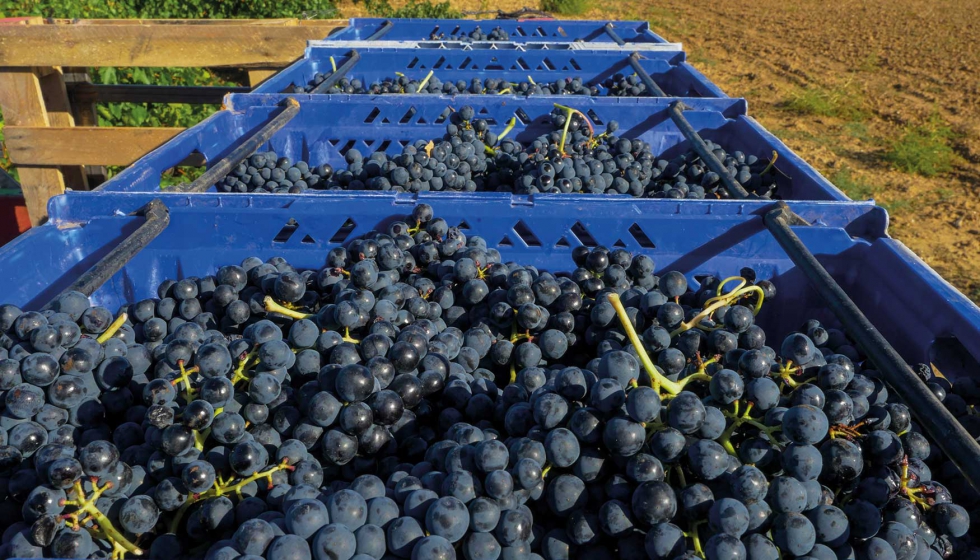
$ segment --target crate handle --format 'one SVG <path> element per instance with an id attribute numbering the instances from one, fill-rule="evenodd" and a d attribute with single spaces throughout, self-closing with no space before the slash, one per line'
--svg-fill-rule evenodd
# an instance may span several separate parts
<path id="1" fill-rule="evenodd" d="M 727 169 L 707 147 L 704 141 L 682 113 L 688 107 L 678 100 L 669 104 L 668 113 L 671 119 L 677 126 L 699 156 L 712 171 L 718 174 L 723 185 L 732 198 L 737 199 L 755 198 L 754 196 L 750 197 L 749 193 L 730 175 Z"/>
<path id="2" fill-rule="evenodd" d="M 365 39 L 366 41 L 379 40 L 385 35 L 393 29 L 394 23 L 390 20 L 386 20 L 377 31 Z"/>
<path id="3" fill-rule="evenodd" d="M 142 208 L 136 211 L 133 215 L 145 215 L 145 222 L 118 244 L 106 255 L 85 272 L 74 282 L 60 293 L 45 304 L 41 311 L 50 309 L 62 295 L 74 291 L 90 296 L 121 269 L 134 257 L 161 233 L 170 223 L 169 208 L 159 199 L 153 199 Z"/>
<path id="4" fill-rule="evenodd" d="M 911 369 L 894 348 L 874 326 L 792 230 L 790 226 L 798 224 L 785 202 L 781 201 L 763 215 L 764 223 L 780 245 L 841 322 L 846 332 L 853 337 L 859 346 L 881 373 L 884 380 L 905 402 L 923 427 L 975 489 L 980 489 L 980 446 Z"/>
<path id="5" fill-rule="evenodd" d="M 629 63 L 654 97 L 667 97 L 667 95 L 659 86 L 640 64 L 639 60 L 640 56 L 638 52 L 633 52 L 628 58 Z"/>
<path id="6" fill-rule="evenodd" d="M 300 109 L 300 104 L 295 98 L 289 97 L 285 100 L 286 107 L 259 130 L 245 140 L 228 155 L 216 163 L 193 182 L 180 184 L 166 190 L 168 192 L 204 192 L 219 180 L 226 176 L 235 167 L 253 153 L 263 144 L 297 115 Z"/>
<path id="7" fill-rule="evenodd" d="M 323 93 L 328 90 L 338 82 L 358 63 L 361 58 L 360 52 L 352 49 L 349 54 L 348 58 L 345 62 L 318 85 L 309 92 L 315 94 Z"/>
<path id="8" fill-rule="evenodd" d="M 617 45 L 621 46 L 625 46 L 625 41 L 614 31 L 612 22 L 607 22 L 603 28 L 604 31 Z"/>

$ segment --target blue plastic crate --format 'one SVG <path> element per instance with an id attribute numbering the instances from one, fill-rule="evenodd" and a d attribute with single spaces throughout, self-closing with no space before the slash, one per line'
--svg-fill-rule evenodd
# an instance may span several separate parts
<path id="1" fill-rule="evenodd" d="M 496 130 L 503 129 L 507 120 L 516 115 L 518 123 L 510 136 L 528 142 L 552 128 L 548 121 L 554 98 L 539 97 L 517 98 L 502 96 L 339 96 L 295 95 L 301 106 L 300 113 L 272 138 L 267 147 L 294 160 L 304 160 L 313 165 L 329 163 L 335 167 L 343 166 L 343 155 L 353 147 L 368 155 L 376 150 L 399 154 L 403 146 L 422 138 L 441 138 L 450 109 L 469 105 Z M 184 131 L 100 187 L 106 191 L 157 191 L 161 174 L 196 151 L 212 162 L 229 153 L 243 136 L 260 127 L 276 114 L 285 96 L 268 94 L 233 94 L 225 99 L 227 110 L 219 112 L 194 127 Z M 744 99 L 689 98 L 684 101 L 692 108 L 684 114 L 701 135 L 728 148 L 767 159 L 778 153 L 777 167 L 783 175 L 777 179 L 779 197 L 794 200 L 847 200 L 846 196 L 754 120 L 746 116 Z M 561 102 L 581 110 L 602 130 L 608 120 L 618 120 L 621 138 L 639 138 L 651 144 L 654 152 L 671 157 L 688 150 L 688 143 L 666 112 L 671 98 L 591 98 L 566 95 Z M 593 201 L 611 199 L 609 195 L 563 195 L 589 197 Z M 331 196 L 337 192 L 311 191 L 309 196 Z"/>
<path id="2" fill-rule="evenodd" d="M 326 40 L 349 40 L 422 41 L 441 38 L 448 40 L 467 37 L 478 26 L 485 34 L 498 27 L 509 33 L 509 41 L 516 43 L 539 42 L 574 42 L 615 43 L 613 38 L 606 30 L 606 25 L 626 43 L 667 43 L 665 39 L 651 31 L 647 22 L 638 21 L 552 20 L 539 19 L 519 20 L 421 19 L 351 18 L 347 27 L 330 35 Z M 385 26 L 389 21 L 392 25 L 384 32 Z"/>
<path id="3" fill-rule="evenodd" d="M 396 72 L 418 80 L 424 79 L 430 72 L 444 82 L 463 80 L 468 84 L 472 79 L 496 78 L 516 82 L 526 81 L 530 78 L 539 83 L 580 76 L 586 84 L 599 84 L 618 73 L 630 76 L 634 71 L 629 62 L 630 53 L 622 51 L 546 51 L 484 50 L 472 51 L 450 50 L 413 50 L 386 48 L 357 48 L 360 59 L 346 77 L 360 79 L 366 86 L 396 76 Z M 641 66 L 669 97 L 728 97 L 720 89 L 686 61 L 683 51 L 639 52 Z M 351 52 L 349 48 L 316 46 L 307 48 L 304 58 L 267 80 L 254 90 L 257 94 L 291 92 L 293 86 L 307 87 L 317 73 L 328 75 L 348 59 Z"/>
<path id="4" fill-rule="evenodd" d="M 659 270 L 681 270 L 695 284 L 699 275 L 735 276 L 742 266 L 754 266 L 760 278 L 771 279 L 777 287 L 777 299 L 765 306 L 759 320 L 776 337 L 797 328 L 807 317 L 834 323 L 832 316 L 762 223 L 761 213 L 770 206 L 760 202 L 727 204 L 696 201 L 689 205 L 645 207 L 624 201 L 601 205 L 553 199 L 522 207 L 475 196 L 457 200 L 430 195 L 419 199 L 432 205 L 436 213 L 500 250 L 504 258 L 554 271 L 570 270 L 572 248 L 582 245 L 620 246 L 652 256 Z M 170 226 L 94 295 L 95 302 L 113 309 L 125 302 L 153 296 L 158 283 L 164 279 L 213 273 L 217 267 L 253 255 L 265 258 L 280 254 L 298 267 L 319 268 L 332 247 L 410 213 L 415 201 L 352 196 L 331 200 L 316 197 L 201 195 L 161 195 L 171 212 Z M 887 338 L 913 363 L 933 361 L 947 376 L 976 369 L 980 351 L 980 310 L 945 282 L 901 244 L 885 236 L 886 213 L 868 203 L 793 203 L 791 208 L 816 225 L 793 229 Z M 105 254 L 143 221 L 124 215 L 154 198 L 149 194 L 118 194 L 104 197 L 91 193 L 73 193 L 51 199 L 51 223 L 31 230 L 0 250 L 0 264 L 6 272 L 0 279 L 4 300 L 29 308 L 37 308 Z"/>
<path id="5" fill-rule="evenodd" d="M 401 41 L 385 40 L 312 40 L 307 42 L 308 46 L 318 47 L 327 46 L 350 48 L 396 48 L 416 50 L 424 50 L 428 49 L 476 51 L 489 50 L 512 50 L 517 51 L 556 50 L 633 52 L 677 52 L 683 50 L 683 45 L 679 43 L 632 42 L 621 45 L 614 42 L 551 42 L 547 41 L 537 42 L 466 41 L 452 40 Z"/>

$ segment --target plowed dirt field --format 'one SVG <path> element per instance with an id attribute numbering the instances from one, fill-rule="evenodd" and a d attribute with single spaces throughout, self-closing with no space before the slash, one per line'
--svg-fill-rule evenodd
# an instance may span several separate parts
<path id="1" fill-rule="evenodd" d="M 748 98 L 749 113 L 855 199 L 873 198 L 891 211 L 891 232 L 972 299 L 980 301 L 980 75 L 980 3 L 964 0 L 794 0 L 790 2 L 747 2 L 743 0 L 659 0 L 655 2 L 626 1 L 592 3 L 600 6 L 579 17 L 587 19 L 637 19 L 650 21 L 655 31 L 672 41 L 682 42 L 691 62 L 730 95 Z M 500 0 L 492 3 L 452 0 L 452 6 L 462 11 L 488 9 L 515 10 L 534 3 Z M 343 15 L 365 15 L 360 5 L 341 3 Z"/>

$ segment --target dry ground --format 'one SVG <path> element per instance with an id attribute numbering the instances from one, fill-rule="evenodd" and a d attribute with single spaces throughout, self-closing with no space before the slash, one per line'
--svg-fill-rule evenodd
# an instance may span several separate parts
<path id="1" fill-rule="evenodd" d="M 603 5 L 580 16 L 591 19 L 640 19 L 650 21 L 654 29 L 671 41 L 682 42 L 691 62 L 730 95 L 748 98 L 750 113 L 854 198 L 874 198 L 892 213 L 890 232 L 974 300 L 980 300 L 980 52 L 980 2 L 966 0 L 796 0 L 780 2 L 733 0 L 659 0 L 655 3 L 630 0 L 615 3 L 593 2 Z M 535 0 L 498 0 L 494 3 L 450 0 L 459 10 L 536 8 Z M 348 0 L 340 5 L 344 15 L 364 15 L 362 8 Z"/>

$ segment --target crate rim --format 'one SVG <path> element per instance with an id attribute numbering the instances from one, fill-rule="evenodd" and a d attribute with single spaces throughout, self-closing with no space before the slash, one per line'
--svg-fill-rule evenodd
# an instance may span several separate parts
<path id="1" fill-rule="evenodd" d="M 684 51 L 682 42 L 653 43 L 628 43 L 622 46 L 612 43 L 587 43 L 539 41 L 516 43 L 504 41 L 477 41 L 471 42 L 435 40 L 403 41 L 391 41 L 377 40 L 373 41 L 341 40 L 327 40 L 309 40 L 306 47 L 335 46 L 346 48 L 368 47 L 381 48 L 418 49 L 491 50 L 503 50 L 500 46 L 507 46 L 506 50 L 561 50 L 592 51 L 616 51 L 620 52 L 639 51 L 665 51 L 669 52 Z"/>

